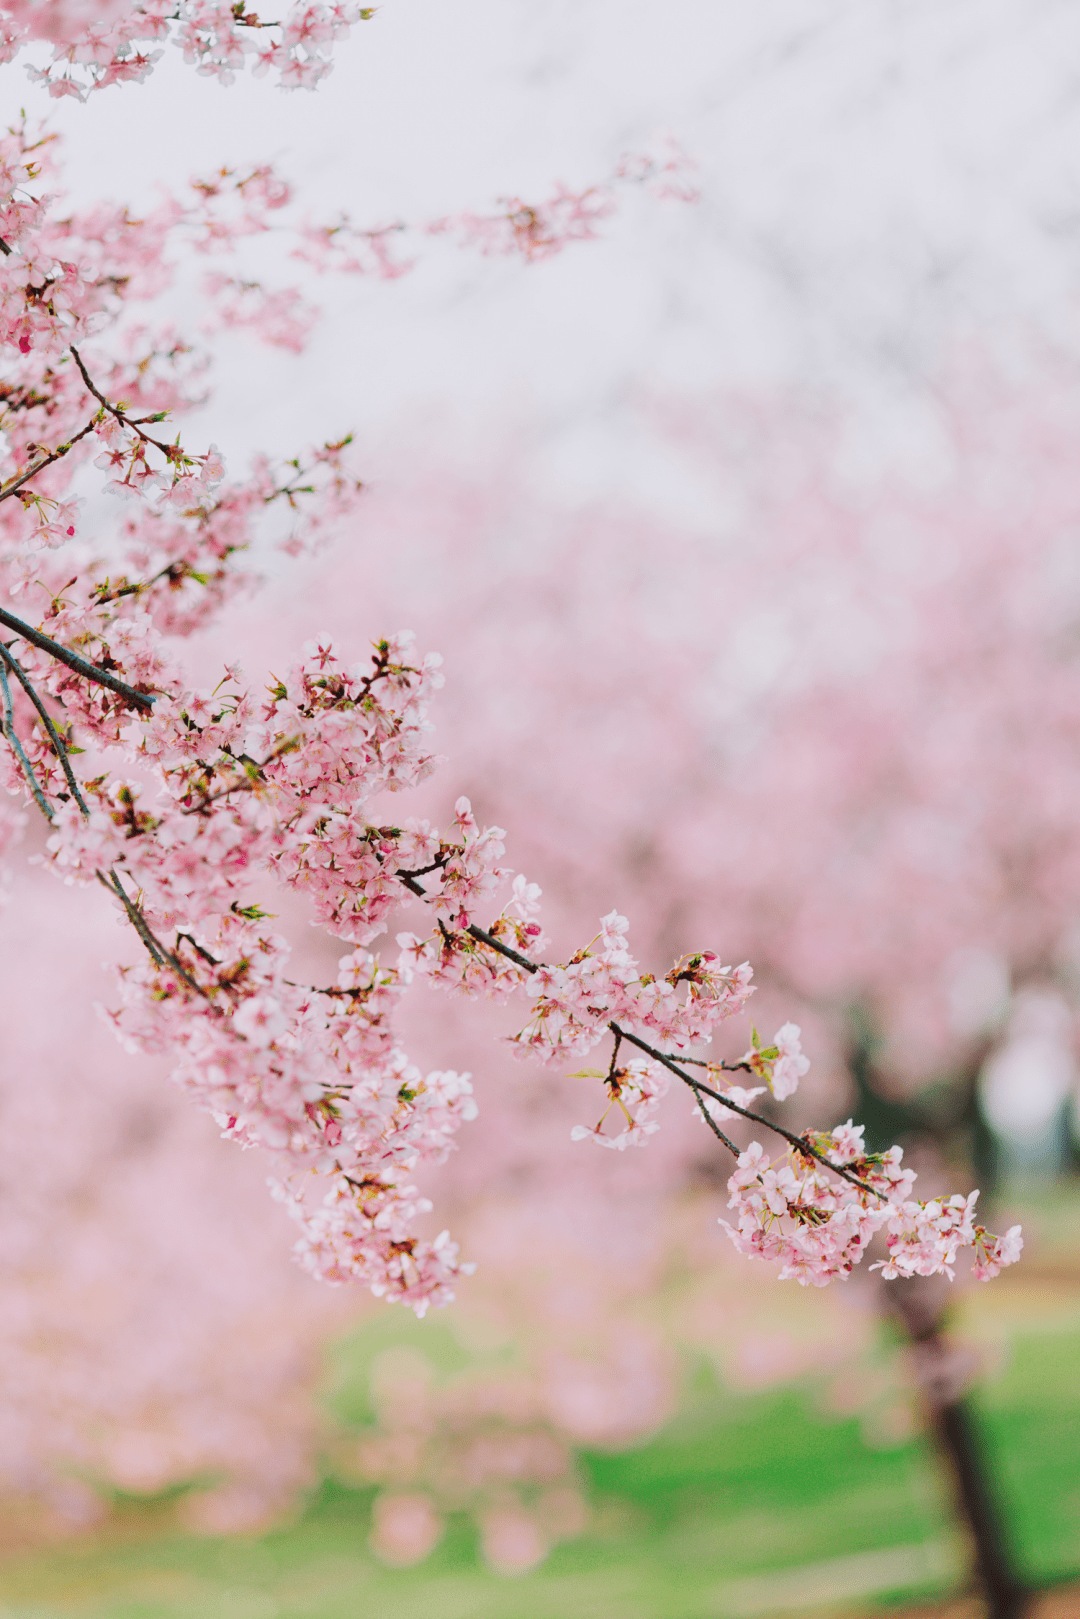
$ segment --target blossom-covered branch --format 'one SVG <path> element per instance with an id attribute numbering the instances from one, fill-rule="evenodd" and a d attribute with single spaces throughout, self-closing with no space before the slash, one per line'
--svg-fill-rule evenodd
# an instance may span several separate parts
<path id="1" fill-rule="evenodd" d="M 228 85 L 249 66 L 257 77 L 272 72 L 283 89 L 314 89 L 331 70 L 333 44 L 347 36 L 356 23 L 372 18 L 374 11 L 354 3 L 310 4 L 303 0 L 283 0 L 272 18 L 263 18 L 244 3 L 223 3 L 219 0 L 103 0 L 91 5 L 85 0 L 8 0 L 0 9 L 0 61 L 10 61 L 25 47 L 41 40 L 53 46 L 53 61 L 43 69 L 28 65 L 28 75 L 54 96 L 85 100 L 89 92 L 146 80 L 170 42 L 199 73 Z"/>
<path id="2" fill-rule="evenodd" d="M 20 610 L 0 609 L 10 640 L 0 661 L 3 726 L 0 778 L 12 793 L 29 794 L 51 823 L 47 864 L 68 883 L 105 886 L 145 948 L 145 959 L 121 969 L 113 1025 L 129 1049 L 172 1053 L 176 1081 L 236 1141 L 269 1154 L 277 1193 L 300 1226 L 299 1256 L 317 1277 L 357 1281 L 419 1310 L 448 1300 L 463 1266 L 448 1233 L 422 1238 L 416 1220 L 430 1208 L 412 1180 L 419 1164 L 444 1159 L 475 1108 L 468 1074 L 417 1069 L 395 1031 L 395 1009 L 419 978 L 466 996 L 521 1001 L 528 1010 L 511 1043 L 518 1054 L 562 1066 L 614 1038 L 610 1064 L 597 1072 L 622 1132 L 577 1127 L 573 1135 L 620 1148 L 647 1142 L 672 1075 L 687 1085 L 715 1135 L 735 1151 L 719 1122 L 739 1115 L 778 1133 L 789 1149 L 777 1168 L 756 1142 L 740 1156 L 729 1186 L 739 1220 L 732 1239 L 748 1254 L 782 1261 L 781 1274 L 819 1283 L 848 1274 L 876 1230 L 886 1231 L 888 1275 L 951 1269 L 960 1246 L 974 1247 L 979 1275 L 1016 1258 L 1020 1236 L 994 1239 L 973 1222 L 973 1198 L 918 1204 L 898 1150 L 868 1154 L 855 1127 L 796 1136 L 748 1107 L 767 1086 L 782 1101 L 807 1069 L 793 1024 L 733 1065 L 765 1083 L 747 1090 L 725 1081 L 732 1067 L 696 1055 L 751 996 L 750 965 L 728 967 L 710 950 L 686 954 L 662 977 L 642 970 L 629 951 L 626 919 L 611 911 L 590 943 L 562 965 L 543 962 L 538 887 L 505 867 L 502 829 L 479 826 L 463 797 L 448 828 L 386 814 L 382 795 L 412 789 L 435 769 L 427 711 L 441 680 L 436 655 L 417 656 L 405 631 L 376 642 L 371 660 L 355 662 L 324 637 L 309 642 L 258 695 L 232 665 L 209 691 L 194 685 L 175 655 L 175 638 L 207 623 L 247 585 L 235 561 L 265 525 L 284 524 L 286 549 L 302 549 L 351 511 L 359 491 L 345 439 L 231 481 L 215 445 L 195 452 L 158 428 L 192 401 L 197 365 L 179 336 L 127 322 L 130 307 L 168 284 L 167 245 L 179 239 L 207 252 L 261 232 L 288 197 L 267 169 L 196 186 L 195 201 L 135 220 L 121 210 L 60 218 L 36 190 L 52 159 L 49 144 L 15 129 L 0 145 L 0 341 L 5 351 L 1 527 L 6 589 Z M 290 946 L 259 901 L 269 879 L 306 898 L 314 920 L 346 945 L 336 985 L 309 989 L 289 977 Z M 590 231 L 600 203 L 559 194 L 549 216 L 509 204 L 497 228 L 464 233 L 535 259 Z M 80 542 L 76 476 L 92 462 L 126 514 L 106 561 Z M 393 962 L 371 949 L 403 902 L 419 901 L 435 920 L 431 932 L 400 933 Z M 717 1089 L 687 1069 L 702 1062 Z M 624 1042 L 642 1055 L 620 1062 Z"/>

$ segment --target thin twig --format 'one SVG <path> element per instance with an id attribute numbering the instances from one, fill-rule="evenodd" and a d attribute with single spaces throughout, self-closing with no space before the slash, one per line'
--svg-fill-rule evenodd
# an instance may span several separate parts
<path id="1" fill-rule="evenodd" d="M 812 1158 L 860 1190 L 871 1193 L 883 1201 L 888 1201 L 884 1194 L 843 1166 L 834 1163 L 806 1140 L 763 1116 L 742 1107 L 684 1072 L 670 1056 L 656 1049 L 612 1020 L 607 1026 L 618 1040 L 624 1039 L 664 1066 L 693 1090 L 700 1106 L 702 1095 L 710 1097 L 737 1114 L 778 1134 L 804 1156 Z M 481 928 L 470 924 L 467 933 L 531 973 L 537 972 L 542 964 L 534 963 Z M 678 1060 L 735 1071 L 750 1070 L 747 1064 L 709 1064 L 702 1059 L 682 1058 Z M 417 897 L 430 898 L 409 874 L 398 872 L 397 876 Z M 725 1137 L 703 1107 L 710 1126 L 734 1155 L 739 1157 L 739 1149 Z"/>
<path id="2" fill-rule="evenodd" d="M 119 896 L 132 924 L 157 966 L 170 965 L 193 991 L 210 1001 L 209 992 L 194 979 L 179 960 L 151 931 L 141 910 L 126 892 L 115 870 L 110 871 L 107 878 L 100 870 L 95 874 L 104 887 L 110 888 Z"/>
<path id="3" fill-rule="evenodd" d="M 176 447 L 167 445 L 145 433 L 139 424 L 140 419 L 133 419 L 111 402 L 94 384 L 77 349 L 71 344 L 70 352 L 75 360 L 85 386 L 92 395 L 121 425 L 134 431 L 139 439 L 159 450 L 170 464 L 179 459 L 181 454 Z"/>
<path id="4" fill-rule="evenodd" d="M 239 763 L 246 762 L 254 767 L 255 775 L 246 774 L 211 794 L 200 788 L 203 795 L 198 803 L 181 807 L 180 813 L 186 815 L 203 813 L 213 803 L 227 797 L 235 791 L 254 791 L 257 786 L 265 784 L 264 772 L 266 767 L 293 749 L 299 743 L 299 734 L 283 739 L 263 761 L 252 760 L 246 755 L 239 755 Z"/>
<path id="5" fill-rule="evenodd" d="M 466 931 L 473 938 L 496 950 L 505 957 L 531 973 L 535 973 L 538 969 L 538 964 L 534 963 L 511 947 L 505 945 L 494 935 L 475 925 L 470 925 Z"/>
<path id="6" fill-rule="evenodd" d="M 754 1072 L 749 1062 L 742 1060 L 733 1064 L 723 1060 L 719 1061 L 680 1055 L 679 1061 L 685 1064 L 704 1067 L 708 1069 L 719 1070 L 732 1073 L 737 1072 L 744 1072 L 750 1074 Z"/>
<path id="7" fill-rule="evenodd" d="M 154 695 L 141 692 L 29 625 L 4 609 L 0 607 L 0 623 L 33 645 L 49 654 L 81 677 L 103 686 L 120 695 L 145 712 L 150 712 L 156 699 Z"/>
<path id="8" fill-rule="evenodd" d="M 131 584 L 126 583 L 114 590 L 108 590 L 105 585 L 95 586 L 95 606 L 101 606 L 129 595 L 140 594 L 150 589 L 157 583 L 166 578 L 181 580 L 189 575 L 184 564 L 174 560 L 163 567 L 149 579 Z"/>
<path id="9" fill-rule="evenodd" d="M 305 985 L 296 981 L 282 980 L 290 987 L 295 987 L 312 994 L 341 998 L 357 998 L 365 994 L 365 988 L 358 986 L 345 988 L 341 987 L 324 987 Z"/>
<path id="10" fill-rule="evenodd" d="M 165 957 L 156 939 L 147 926 L 141 913 L 127 895 L 114 872 L 110 872 L 108 877 L 99 869 L 96 873 L 97 879 L 103 886 L 117 894 L 123 903 L 129 919 L 154 962 L 159 968 L 165 966 Z"/>
<path id="11" fill-rule="evenodd" d="M 38 782 L 37 777 L 14 728 L 12 700 L 7 675 L 2 663 L 0 663 L 0 685 L 2 689 L 5 713 L 3 731 L 6 738 L 18 758 L 31 791 L 37 805 L 47 820 L 52 824 L 54 818 L 45 796 Z"/>
<path id="12" fill-rule="evenodd" d="M 491 948 L 529 972 L 534 973 L 539 970 L 539 964 L 532 962 L 526 957 L 511 947 L 504 944 L 496 936 L 474 924 L 470 924 L 465 931 L 469 936 Z M 398 871 L 393 874 L 416 896 L 425 899 L 431 898 L 411 873 Z"/>
<path id="13" fill-rule="evenodd" d="M 674 1060 L 628 1031 L 621 1029 L 613 1022 L 608 1025 L 614 1031 L 621 1032 L 624 1038 L 666 1067 L 697 1093 L 709 1096 L 733 1112 L 778 1134 L 803 1155 L 814 1159 L 861 1190 L 871 1192 L 883 1201 L 888 1201 L 884 1194 L 844 1167 L 836 1164 L 815 1148 L 803 1137 L 770 1120 L 743 1107 L 682 1071 Z"/>
<path id="14" fill-rule="evenodd" d="M 90 811 L 82 796 L 71 766 L 67 748 L 33 685 L 19 663 L 5 646 L 0 642 L 0 655 L 17 677 L 41 718 L 63 769 L 71 792 L 80 810 L 85 816 L 89 816 Z"/>
<path id="15" fill-rule="evenodd" d="M 737 1158 L 739 1154 L 739 1150 L 735 1145 L 721 1130 L 707 1108 L 704 1099 L 697 1091 L 697 1087 L 693 1086 L 697 1103 L 703 1118 L 708 1126 L 725 1147 Z"/>
<path id="16" fill-rule="evenodd" d="M 15 495 L 21 487 L 39 472 L 68 453 L 73 446 L 93 430 L 94 424 L 93 420 L 69 440 L 41 457 L 22 472 L 0 487 L 0 501 Z"/>

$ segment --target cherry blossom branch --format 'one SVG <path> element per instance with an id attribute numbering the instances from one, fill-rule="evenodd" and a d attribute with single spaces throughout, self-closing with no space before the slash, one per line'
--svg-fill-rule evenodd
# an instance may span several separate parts
<path id="1" fill-rule="evenodd" d="M 15 673 L 46 727 L 77 805 L 84 817 L 89 818 L 90 812 L 73 774 L 67 749 L 32 683 L 7 648 L 0 644 L 0 682 L 4 703 L 3 733 L 15 752 L 37 805 L 51 825 L 55 819 L 32 765 L 14 729 L 12 700 L 5 664 Z M 140 909 L 125 891 L 116 871 L 112 869 L 107 876 L 99 870 L 96 874 L 98 881 L 118 895 L 133 926 L 157 966 L 169 964 L 195 993 L 208 999 L 208 993 L 187 971 L 179 960 L 151 931 Z"/>
<path id="2" fill-rule="evenodd" d="M 16 755 L 35 801 L 42 813 L 51 824 L 54 818 L 33 767 L 21 743 L 14 726 L 12 699 L 6 671 L 0 662 L 0 689 L 3 695 L 4 711 L 3 734 Z"/>
<path id="3" fill-rule="evenodd" d="M 26 623 L 5 609 L 0 608 L 0 623 L 39 649 L 45 652 L 80 676 L 105 687 L 124 698 L 143 712 L 149 712 L 155 700 L 154 694 L 141 692 Z"/>
<path id="4" fill-rule="evenodd" d="M 328 639 L 315 640 L 262 701 L 253 690 L 191 690 L 161 639 L 201 624 L 233 587 L 229 556 L 249 543 L 253 515 L 277 499 L 296 509 L 324 494 L 310 533 L 342 514 L 355 487 L 333 444 L 273 469 L 264 456 L 247 482 L 228 485 L 216 448 L 196 457 L 144 430 L 190 402 L 184 381 L 146 368 L 187 351 L 181 341 L 151 344 L 149 356 L 112 359 L 99 388 L 74 342 L 99 331 L 102 307 L 149 295 L 137 270 L 159 263 L 173 225 L 205 224 L 207 250 L 262 231 L 289 191 L 267 170 L 207 191 L 206 208 L 176 206 L 110 234 L 93 218 L 48 222 L 46 204 L 16 189 L 38 166 L 17 131 L 6 148 L 11 177 L 3 229 L 20 260 L 4 258 L 4 333 L 17 384 L 4 391 L 8 496 L 21 495 L 20 507 L 0 506 L 13 542 L 11 594 L 28 585 L 53 606 L 39 615 L 98 663 L 0 609 L 0 624 L 77 677 L 4 649 L 0 662 L 9 784 L 22 786 L 51 822 L 47 860 L 67 882 L 99 882 L 120 905 L 149 956 L 121 969 L 116 1027 L 130 1048 L 177 1053 L 176 1079 L 242 1144 L 273 1153 L 280 1194 L 303 1231 L 296 1250 L 307 1270 L 331 1282 L 359 1280 L 418 1309 L 448 1301 L 462 1266 L 447 1232 L 428 1243 L 412 1235 L 413 1221 L 430 1206 L 407 1181 L 416 1163 L 443 1159 L 455 1133 L 476 1111 L 468 1075 L 421 1071 L 409 1061 L 394 1024 L 395 1008 L 418 972 L 468 995 L 526 995 L 534 1008 L 514 1043 L 549 1063 L 613 1037 L 609 1068 L 584 1072 L 606 1083 L 609 1106 L 597 1128 L 570 1132 L 618 1148 L 643 1144 L 657 1127 L 652 1117 L 674 1074 L 687 1087 L 715 1138 L 739 1160 L 728 1186 L 741 1217 L 732 1238 L 749 1256 L 784 1259 L 783 1275 L 820 1280 L 847 1274 L 874 1232 L 889 1224 L 889 1276 L 950 1268 L 958 1244 L 976 1248 L 976 1274 L 990 1276 L 1020 1253 L 1019 1231 L 994 1239 L 972 1223 L 973 1197 L 938 1205 L 904 1202 L 914 1178 L 897 1149 L 868 1155 L 854 1125 L 798 1136 L 746 1107 L 761 1090 L 714 1090 L 735 1067 L 761 1078 L 782 1101 L 806 1069 L 794 1024 L 735 1064 L 688 1058 L 751 994 L 749 964 L 727 969 L 710 950 L 684 955 L 662 980 L 638 967 L 623 938 L 629 924 L 613 910 L 592 942 L 563 965 L 546 965 L 535 884 L 501 868 L 503 831 L 479 827 L 465 798 L 446 839 L 425 820 L 380 826 L 372 807 L 377 794 L 416 786 L 432 769 L 426 714 L 440 659 L 415 656 L 405 631 L 378 641 L 365 672 L 342 663 Z M 65 447 L 42 451 L 43 419 L 51 442 L 98 432 L 111 493 L 138 499 L 123 566 L 112 582 L 100 564 L 73 579 L 28 550 L 63 546 L 76 532 L 74 499 L 53 517 L 26 483 Z M 539 257 L 593 234 L 615 180 L 647 177 L 649 166 L 577 195 L 563 190 L 538 209 L 510 198 L 502 216 L 441 223 L 485 250 Z M 285 977 L 290 947 L 243 898 L 258 872 L 312 898 L 315 921 L 351 945 L 333 988 L 308 990 Z M 405 894 L 421 899 L 435 925 L 425 940 L 402 933 L 396 966 L 367 949 Z M 757 1140 L 742 1153 L 718 1124 L 725 1108 L 786 1140 L 792 1153 L 774 1167 Z M 84 729 L 91 745 L 136 766 L 132 782 L 111 771 L 77 784 L 72 755 Z M 26 748 L 15 734 L 12 672 L 36 711 Z M 510 876 L 514 897 L 487 929 L 473 919 Z M 160 789 L 153 810 L 139 805 L 149 768 Z M 604 1121 L 617 1109 L 630 1128 L 606 1137 Z M 311 1174 L 324 1177 L 322 1201 L 307 1198 Z"/>
<path id="5" fill-rule="evenodd" d="M 505 944 L 492 934 L 474 924 L 470 924 L 464 931 L 475 940 L 496 951 L 530 973 L 535 973 L 540 966 Z M 431 897 L 415 879 L 416 873 L 398 871 L 393 874 L 417 897 L 427 900 Z M 442 860 L 433 862 L 431 866 L 422 870 L 434 870 L 446 863 Z"/>
<path id="6" fill-rule="evenodd" d="M 701 1095 L 697 1093 L 696 1098 L 701 1115 L 708 1127 L 727 1149 L 738 1159 L 739 1149 L 720 1129 L 712 1115 L 706 1106 Z M 695 1093 L 697 1092 L 697 1087 L 693 1086 Z"/>
<path id="7" fill-rule="evenodd" d="M 63 770 L 73 797 L 83 814 L 88 816 L 90 812 L 82 796 L 71 766 L 68 751 L 38 693 L 19 663 L 5 646 L 0 643 L 0 655 L 16 676 L 42 720 Z"/>
<path id="8" fill-rule="evenodd" d="M 701 1098 L 707 1096 L 752 1122 L 757 1123 L 779 1135 L 804 1156 L 812 1158 L 862 1191 L 871 1193 L 882 1201 L 887 1201 L 881 1192 L 843 1166 L 837 1165 L 810 1144 L 804 1136 L 799 1136 L 765 1117 L 741 1106 L 686 1073 L 671 1056 L 660 1051 L 612 1020 L 608 1026 L 615 1037 L 617 1053 L 619 1041 L 625 1040 L 665 1067 L 693 1091 L 711 1128 L 737 1159 L 741 1151 L 716 1126 Z M 492 949 L 533 975 L 543 965 L 535 963 L 473 923 L 463 930 L 472 938 Z M 397 876 L 412 893 L 423 899 L 430 898 L 412 873 L 397 872 Z M 730 1071 L 750 1070 L 747 1063 L 730 1065 Z M 726 1063 L 712 1065 L 729 1069 Z M 685 1059 L 692 1063 L 699 1059 Z"/>
<path id="9" fill-rule="evenodd" d="M 95 424 L 92 419 L 87 425 L 67 441 L 38 459 L 18 475 L 0 487 L 0 502 L 18 493 L 19 489 L 44 468 L 65 456 L 77 443 L 93 430 Z"/>
<path id="10" fill-rule="evenodd" d="M 827 1168 L 863 1191 L 871 1192 L 883 1201 L 887 1201 L 883 1194 L 843 1166 L 837 1165 L 810 1144 L 807 1139 L 746 1108 L 685 1073 L 672 1058 L 653 1047 L 639 1037 L 612 1022 L 609 1027 L 654 1060 L 659 1062 L 697 1093 L 699 1098 L 705 1095 L 750 1121 L 761 1125 L 779 1135 L 804 1156 L 815 1159 Z M 737 1157 L 740 1150 L 733 1147 Z"/>
<path id="11" fill-rule="evenodd" d="M 156 420 L 154 416 L 139 418 L 131 418 L 120 408 L 112 403 L 94 384 L 76 347 L 71 345 L 70 350 L 87 390 L 98 400 L 104 410 L 113 416 L 121 426 L 131 429 L 141 441 L 152 446 L 165 456 L 170 465 L 184 456 L 179 447 L 165 444 L 142 431 L 140 422 Z M 161 419 L 162 412 L 156 419 Z"/>

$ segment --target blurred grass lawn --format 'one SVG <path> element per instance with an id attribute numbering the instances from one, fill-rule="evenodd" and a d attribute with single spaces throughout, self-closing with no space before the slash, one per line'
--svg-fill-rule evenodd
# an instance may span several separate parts
<path id="1" fill-rule="evenodd" d="M 921 1439 L 883 1450 L 864 1443 L 858 1419 L 823 1415 L 812 1389 L 802 1386 L 737 1397 L 709 1383 L 692 1394 L 678 1419 L 654 1440 L 624 1454 L 590 1454 L 582 1459 L 595 1515 L 589 1533 L 560 1547 L 532 1574 L 510 1578 L 488 1572 L 479 1561 L 475 1531 L 461 1518 L 423 1566 L 399 1572 L 383 1568 L 366 1549 L 371 1492 L 327 1481 L 295 1524 L 257 1539 L 213 1540 L 178 1534 L 155 1505 L 128 1504 L 98 1536 L 10 1558 L 0 1567 L 0 1619 L 51 1619 L 64 1614 L 103 1619 L 407 1619 L 736 1619 L 803 1606 L 939 1595 L 956 1588 L 965 1561 L 939 1462 Z M 987 1446 L 1024 1573 L 1040 1586 L 1080 1574 L 1080 1274 L 1073 1253 L 1042 1249 L 1039 1260 L 964 1298 L 970 1326 L 1008 1338 L 1008 1363 L 977 1395 Z"/>

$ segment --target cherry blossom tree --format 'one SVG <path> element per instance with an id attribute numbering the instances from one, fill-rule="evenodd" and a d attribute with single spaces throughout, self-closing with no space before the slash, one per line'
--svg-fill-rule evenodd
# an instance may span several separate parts
<path id="1" fill-rule="evenodd" d="M 946 1141 L 955 1162 L 979 1072 L 1018 1014 L 1018 1035 L 1037 992 L 1075 1009 L 1078 887 L 1073 809 L 1077 794 L 1076 498 L 1067 451 L 1076 427 L 1071 390 L 1046 384 L 1037 403 L 984 375 L 951 377 L 953 471 L 927 490 L 898 485 L 858 499 L 827 471 L 835 448 L 788 416 L 764 425 L 753 455 L 763 474 L 745 518 L 754 538 L 664 530 L 635 513 L 604 510 L 532 520 L 527 545 L 511 548 L 506 538 L 532 500 L 526 486 L 482 495 L 441 476 L 442 525 L 432 539 L 424 492 L 375 497 L 375 532 L 393 536 L 399 577 L 383 587 L 388 612 L 412 579 L 427 582 L 415 609 L 425 635 L 436 635 L 468 532 L 474 555 L 459 589 L 470 602 L 468 654 L 453 671 L 446 741 L 483 789 L 490 812 L 520 828 L 530 866 L 543 866 L 559 924 L 610 888 L 631 893 L 661 949 L 666 937 L 722 917 L 725 935 L 763 964 L 763 993 L 810 1025 L 822 1060 L 815 1106 L 872 1103 L 872 1128 L 902 1130 L 937 1178 L 944 1173 L 927 1140 Z M 911 1284 L 890 1291 L 913 1342 L 912 1362 L 935 1424 L 956 1465 L 996 1612 L 1014 1612 L 1023 1599 L 994 1521 L 993 1495 L 963 1395 L 977 1362 L 943 1333 L 943 1296 Z M 676 425 L 686 476 L 716 477 L 717 508 L 729 473 L 724 451 L 730 416 L 701 410 Z M 529 694 L 510 708 L 484 675 L 515 660 L 530 668 Z M 668 1127 L 676 1160 L 654 1170 L 685 1179 L 700 1160 L 700 1144 Z M 556 772 L 530 741 L 557 722 L 564 745 Z M 651 559 L 662 553 L 680 580 L 678 595 L 659 592 Z M 1055 1018 L 1049 1052 L 1067 1063 L 1076 1034 Z M 718 641 L 713 610 L 720 600 L 736 631 Z M 548 1207 L 568 1194 L 541 1180 L 536 1201 Z M 803 438 L 803 464 L 793 475 L 793 446 Z M 737 449 L 746 456 L 745 403 Z M 479 1129 L 495 1103 L 485 1092 Z M 516 601 L 512 623 L 497 604 Z"/>
<path id="2" fill-rule="evenodd" d="M 312 272 L 404 274 L 404 225 L 311 224 L 296 213 L 290 189 L 272 170 L 220 171 L 137 218 L 116 204 L 70 212 L 57 195 L 56 143 L 21 126 L 4 139 L 0 243 L 5 354 L 2 482 L 5 582 L 0 659 L 6 840 L 13 844 L 25 820 L 19 799 L 49 823 L 44 865 L 70 887 L 102 888 L 143 953 L 120 966 L 108 1018 L 127 1049 L 169 1059 L 177 1086 L 216 1120 L 225 1138 L 263 1153 L 278 1198 L 300 1227 L 296 1253 L 309 1273 L 424 1310 L 448 1302 L 468 1266 L 448 1232 L 423 1236 L 430 1205 L 413 1181 L 418 1166 L 443 1163 L 477 1110 L 468 1073 L 410 1062 L 398 1032 L 398 1009 L 432 985 L 456 998 L 517 1008 L 507 1034 L 514 1052 L 600 1088 L 599 1121 L 572 1128 L 577 1141 L 622 1149 L 650 1142 L 671 1080 L 679 1081 L 719 1150 L 734 1156 L 727 1230 L 737 1250 L 805 1284 L 846 1278 L 879 1233 L 886 1277 L 950 1273 L 961 1250 L 971 1250 L 976 1276 L 990 1277 L 1020 1254 L 1019 1229 L 996 1238 L 977 1221 L 974 1193 L 917 1201 L 899 1147 L 866 1148 L 860 1127 L 787 1129 L 771 1108 L 792 1095 L 808 1067 L 797 1026 L 781 1014 L 775 1039 L 744 1035 L 727 1059 L 709 1058 L 711 1039 L 751 996 L 751 970 L 704 949 L 681 953 L 668 973 L 644 971 L 630 949 L 626 918 L 609 908 L 586 944 L 553 961 L 539 921 L 539 886 L 504 864 L 505 834 L 458 797 L 451 820 L 391 814 L 383 794 L 418 791 L 435 769 L 428 710 L 441 682 L 438 659 L 403 632 L 380 635 L 368 660 L 326 635 L 281 659 L 262 694 L 247 686 L 233 652 L 198 684 L 179 663 L 178 641 L 234 616 L 251 584 L 242 559 L 258 539 L 300 556 L 352 522 L 361 483 L 347 436 L 231 478 L 216 446 L 190 450 L 174 427 L 204 387 L 206 356 L 151 311 L 185 265 L 213 256 L 229 265 L 204 281 L 212 318 L 298 350 L 318 313 L 298 287 L 266 286 L 243 273 L 243 247 L 275 230 Z M 138 41 L 176 28 L 206 69 L 227 73 L 261 24 L 249 14 L 195 6 L 177 15 L 121 7 L 90 25 L 73 7 L 55 7 L 44 31 L 58 53 L 49 88 L 81 93 L 148 72 Z M 677 157 L 625 159 L 607 182 L 536 205 L 504 198 L 493 212 L 411 227 L 417 246 L 434 236 L 535 261 L 593 234 L 623 183 L 688 195 Z M 295 977 L 297 952 L 268 909 L 295 905 L 347 949 L 330 984 Z M 266 65 L 301 83 L 326 69 L 322 47 L 350 15 L 309 11 L 295 39 L 287 21 Z M 42 7 L 10 8 L 14 24 L 43 33 Z M 747 1122 L 780 1142 L 779 1157 L 738 1134 Z M 773 870 L 769 841 L 749 869 Z M 104 521 L 98 495 L 123 503 Z M 372 948 L 394 928 L 396 948 Z"/>
<path id="3" fill-rule="evenodd" d="M 526 997 L 529 1015 L 513 1039 L 520 1051 L 563 1066 L 612 1041 L 601 1079 L 628 1128 L 615 1141 L 634 1145 L 655 1131 L 655 1110 L 673 1075 L 689 1088 L 719 1143 L 737 1156 L 734 1239 L 750 1254 L 783 1260 L 785 1275 L 820 1283 L 849 1272 L 875 1231 L 888 1227 L 888 1275 L 950 1270 L 961 1246 L 975 1249 L 977 1274 L 989 1276 L 1018 1255 L 1018 1233 L 1001 1242 L 976 1223 L 973 1198 L 916 1203 L 898 1148 L 868 1155 L 858 1132 L 797 1134 L 749 1110 L 757 1095 L 790 1096 L 806 1066 L 793 1023 L 733 1064 L 760 1085 L 732 1086 L 731 1066 L 691 1054 L 748 1001 L 751 972 L 704 950 L 683 955 L 663 978 L 640 970 L 628 947 L 626 919 L 610 911 L 591 941 L 562 966 L 544 963 L 537 886 L 504 867 L 501 829 L 479 827 L 464 797 L 445 835 L 416 817 L 380 825 L 376 799 L 417 785 L 435 766 L 426 735 L 439 658 L 414 654 L 408 634 L 377 641 L 371 663 L 346 665 L 328 641 L 315 641 L 258 703 L 231 665 L 209 693 L 188 688 L 166 641 L 226 606 L 242 579 L 229 560 L 248 545 L 257 517 L 283 509 L 293 551 L 347 513 L 359 485 L 344 459 L 349 441 L 317 447 L 279 470 L 262 461 L 247 482 L 228 482 L 216 447 L 194 455 L 160 435 L 162 422 L 184 404 L 184 344 L 123 325 L 118 313 L 165 276 L 164 245 L 180 230 L 211 240 L 261 230 L 287 199 L 266 172 L 196 187 L 195 199 L 138 223 L 125 214 L 54 220 L 34 185 L 43 178 L 48 150 L 21 130 L 8 137 L 4 234 L 11 372 L 7 391 L 10 588 L 30 618 L 0 608 L 0 620 L 14 635 L 1 672 L 9 788 L 25 791 L 53 826 L 48 858 L 68 883 L 99 883 L 122 909 L 147 950 L 145 966 L 123 970 L 115 1026 L 130 1049 L 177 1051 L 176 1081 L 216 1115 L 227 1135 L 278 1155 L 277 1190 L 301 1225 L 300 1253 L 313 1273 L 338 1282 L 350 1276 L 421 1309 L 449 1298 L 459 1258 L 447 1233 L 423 1244 L 411 1232 L 423 1201 L 408 1175 L 420 1158 L 438 1161 L 475 1110 L 467 1080 L 449 1069 L 421 1076 L 392 1033 L 392 1009 L 416 978 L 481 998 Z M 351 946 L 333 986 L 306 986 L 287 978 L 289 948 L 253 893 L 258 872 L 307 897 L 316 921 Z M 74 560 L 78 508 L 70 479 L 92 450 L 107 493 L 132 503 L 117 561 Z M 368 949 L 408 895 L 431 911 L 435 932 L 398 934 L 399 956 L 391 966 Z M 718 1119 L 752 1117 L 787 1143 L 779 1166 L 756 1144 L 740 1155 Z M 119 323 L 119 353 L 99 357 L 101 324 Z M 97 773 L 77 777 L 71 755 L 76 735 Z M 305 1201 L 313 1180 L 328 1187 L 317 1209 Z M 475 918 L 502 894 L 502 908 L 484 927 Z M 164 796 L 148 808 L 146 772 Z M 143 775 L 112 774 L 120 759 Z"/>

